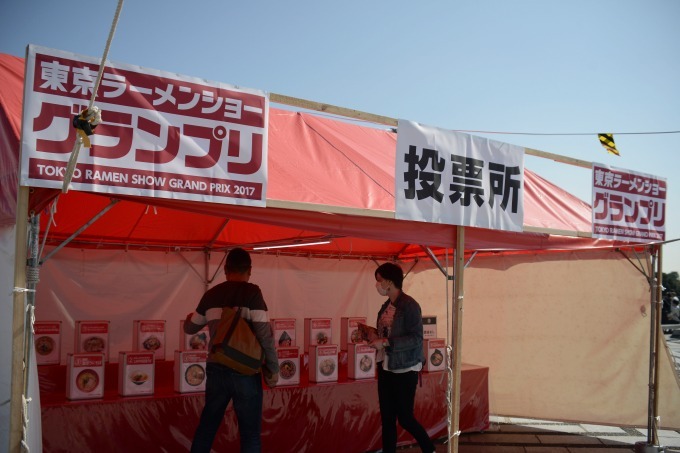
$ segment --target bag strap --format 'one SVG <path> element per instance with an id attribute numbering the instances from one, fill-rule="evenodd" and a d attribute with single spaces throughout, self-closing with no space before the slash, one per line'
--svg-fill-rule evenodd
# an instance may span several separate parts
<path id="1" fill-rule="evenodd" d="M 231 307 L 223 307 L 223 311 L 226 308 L 233 310 L 235 313 L 230 326 L 225 335 L 225 340 L 231 338 L 231 336 L 236 328 L 240 319 L 241 319 L 240 306 L 237 310 Z"/>
<path id="2" fill-rule="evenodd" d="M 241 308 L 244 302 L 244 293 L 245 285 L 239 286 L 238 290 L 233 298 L 231 298 L 237 305 L 238 303 L 238 308 L 234 308 L 231 306 L 227 306 L 223 307 L 223 311 L 226 308 L 233 310 L 235 314 L 232 320 L 231 324 L 224 337 L 225 341 L 230 338 L 237 326 L 240 319 L 242 319 L 241 314 Z M 254 335 L 253 329 L 250 322 L 246 321 L 246 323 L 250 330 Z"/>

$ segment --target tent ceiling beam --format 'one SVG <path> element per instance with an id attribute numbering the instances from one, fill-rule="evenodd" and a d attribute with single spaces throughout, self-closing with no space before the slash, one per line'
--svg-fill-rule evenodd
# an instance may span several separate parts
<path id="1" fill-rule="evenodd" d="M 453 275 L 448 275 L 448 270 L 444 268 L 444 266 L 440 263 L 438 259 L 429 247 L 420 245 L 420 247 L 427 255 L 430 259 L 437 267 L 446 278 L 449 281 L 453 280 Z"/>
<path id="2" fill-rule="evenodd" d="M 216 278 L 220 270 L 223 266 L 226 259 L 227 255 L 228 254 L 224 253 L 220 262 L 216 268 L 215 271 L 212 276 L 207 283 L 208 285 L 212 283 Z M 206 257 L 208 253 L 210 252 L 206 252 Z M 209 258 L 208 260 L 208 265 L 209 263 Z"/>
<path id="3" fill-rule="evenodd" d="M 312 203 L 296 202 L 280 200 L 266 199 L 266 207 L 273 208 L 308 211 L 322 213 L 352 215 L 355 216 L 370 217 L 390 219 L 395 219 L 395 215 L 394 211 L 378 210 L 372 209 L 325 205 Z"/>
<path id="4" fill-rule="evenodd" d="M 388 117 L 332 105 L 274 93 L 269 93 L 269 100 L 274 103 L 310 110 L 322 112 L 375 123 L 396 127 L 398 123 L 396 119 Z"/>
<path id="5" fill-rule="evenodd" d="M 253 243 L 245 243 L 222 248 L 215 248 L 214 251 L 227 251 L 236 246 L 244 248 L 269 247 L 274 248 L 278 246 L 282 248 L 292 245 L 301 246 L 322 241 L 323 241 L 346 237 L 345 236 L 332 234 L 324 234 L 326 235 L 306 236 L 302 237 L 300 236 Z"/>
<path id="6" fill-rule="evenodd" d="M 470 265 L 476 256 L 478 252 L 479 251 L 475 250 L 468 259 L 464 266 L 465 270 Z"/>
<path id="7" fill-rule="evenodd" d="M 648 274 L 644 267 L 639 255 L 635 249 L 631 249 L 636 258 L 638 262 L 637 264 L 631 260 L 629 256 L 621 249 L 616 249 L 619 253 L 627 259 L 628 262 L 646 278 L 651 288 L 653 283 L 652 280 L 652 276 Z"/>
<path id="8" fill-rule="evenodd" d="M 397 254 L 397 259 L 409 248 L 411 244 L 405 244 L 399 251 Z"/>
<path id="9" fill-rule="evenodd" d="M 303 211 L 308 211 L 322 213 L 351 215 L 355 216 L 368 217 L 391 219 L 396 219 L 394 211 L 355 208 L 309 203 L 267 199 L 266 202 L 267 207 Z M 536 233 L 569 237 L 588 238 L 592 238 L 592 231 L 566 230 L 523 225 L 523 232 L 528 233 Z"/>
<path id="10" fill-rule="evenodd" d="M 212 247 L 226 227 L 230 220 L 228 217 L 216 231 L 216 233 L 207 245 L 207 249 L 212 249 Z"/>
<path id="11" fill-rule="evenodd" d="M 524 225 L 523 228 L 523 232 L 528 233 L 534 233 L 554 235 L 570 237 L 587 238 L 592 238 L 592 231 L 564 230 L 539 227 Z"/>
<path id="12" fill-rule="evenodd" d="M 81 233 L 96 221 L 104 215 L 121 200 L 115 199 L 111 199 L 110 203 L 105 207 L 98 213 L 83 225 L 70 236 L 54 249 L 44 258 L 40 262 L 41 265 L 62 248 L 68 244 L 72 241 Z"/>
<path id="13" fill-rule="evenodd" d="M 420 260 L 416 257 L 408 270 L 405 272 L 404 277 L 404 278 L 409 275 L 410 272 L 415 268 L 419 261 Z"/>
<path id="14" fill-rule="evenodd" d="M 182 260 L 186 262 L 193 271 L 199 278 L 199 279 L 205 283 L 205 278 L 182 253 L 182 251 L 180 250 L 176 250 L 176 254 L 182 258 Z"/>

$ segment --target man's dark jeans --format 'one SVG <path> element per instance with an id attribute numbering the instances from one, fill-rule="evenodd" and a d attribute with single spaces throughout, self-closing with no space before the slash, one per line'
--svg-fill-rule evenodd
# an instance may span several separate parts
<path id="1" fill-rule="evenodd" d="M 261 442 L 260 438 L 262 418 L 262 405 L 263 395 L 261 375 L 245 376 L 237 373 L 219 364 L 207 363 L 207 377 L 205 397 L 205 406 L 201 415 L 200 422 L 194 436 L 191 453 L 210 452 L 211 446 L 222 421 L 229 402 L 233 399 L 234 407 L 237 418 L 240 437 L 241 452 L 250 453 L 261 452 Z"/>

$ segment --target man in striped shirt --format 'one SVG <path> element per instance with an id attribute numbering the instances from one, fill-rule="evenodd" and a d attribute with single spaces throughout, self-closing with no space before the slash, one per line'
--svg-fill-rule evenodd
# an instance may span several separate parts
<path id="1" fill-rule="evenodd" d="M 252 264 L 249 253 L 240 247 L 230 251 L 227 257 L 225 267 L 226 280 L 207 291 L 200 301 L 196 310 L 188 316 L 184 325 L 185 333 L 190 334 L 196 333 L 207 324 L 210 331 L 210 351 L 224 307 L 240 308 L 241 317 L 249 322 L 265 353 L 265 362 L 263 369 L 265 382 L 270 386 L 275 385 L 278 380 L 279 367 L 266 305 L 259 287 L 249 282 L 251 274 Z M 209 452 L 228 405 L 232 398 L 238 422 L 241 448 L 241 452 L 261 452 L 261 442 L 262 403 L 263 397 L 262 378 L 260 373 L 250 376 L 243 375 L 219 363 L 208 361 L 205 397 L 205 404 L 198 427 L 194 436 L 191 452 Z"/>

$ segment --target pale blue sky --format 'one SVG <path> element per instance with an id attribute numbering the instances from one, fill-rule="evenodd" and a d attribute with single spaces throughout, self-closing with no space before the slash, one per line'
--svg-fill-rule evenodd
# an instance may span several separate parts
<path id="1" fill-rule="evenodd" d="M 570 133 L 680 131 L 680 0 L 614 0 L 528 1 L 486 0 L 407 2 L 345 1 L 336 3 L 313 1 L 126 1 L 108 59 L 347 107 L 449 129 L 545 133 Z M 23 56 L 28 43 L 94 56 L 102 55 L 117 0 L 100 0 L 83 5 L 43 0 L 0 0 L 0 52 Z M 668 179 L 667 239 L 680 238 L 680 189 L 675 177 L 680 168 L 680 134 L 614 136 L 622 157 L 607 155 L 595 136 L 482 135 L 506 142 L 664 177 Z M 590 203 L 590 171 L 529 156 L 526 166 Z M 665 246 L 664 271 L 680 270 L 680 243 Z"/>

